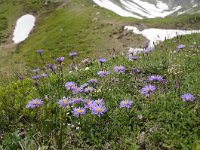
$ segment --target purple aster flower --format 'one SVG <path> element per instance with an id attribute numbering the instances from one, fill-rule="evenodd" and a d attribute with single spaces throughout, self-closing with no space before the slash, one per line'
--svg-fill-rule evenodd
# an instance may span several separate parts
<path id="1" fill-rule="evenodd" d="M 94 105 L 91 110 L 93 111 L 90 113 L 98 115 L 100 118 L 101 114 L 102 116 L 105 111 L 106 113 L 106 107 L 101 105 Z"/>
<path id="2" fill-rule="evenodd" d="M 47 77 L 48 75 L 44 73 L 43 73 L 38 76 L 42 77 Z"/>
<path id="3" fill-rule="evenodd" d="M 17 78 L 21 81 L 25 80 L 24 79 L 24 76 L 20 76 Z"/>
<path id="4" fill-rule="evenodd" d="M 26 106 L 26 108 L 30 108 L 31 109 L 35 107 L 38 107 L 43 104 L 42 100 L 38 99 L 33 99 L 30 101 L 29 102 Z"/>
<path id="5" fill-rule="evenodd" d="M 137 68 L 134 68 L 133 71 L 135 73 L 139 73 L 141 71 Z"/>
<path id="6" fill-rule="evenodd" d="M 136 60 L 138 59 L 138 56 L 130 56 L 128 57 L 129 61 Z"/>
<path id="7" fill-rule="evenodd" d="M 80 87 L 82 90 L 88 86 L 88 83 L 83 83 L 85 84 L 80 85 Z"/>
<path id="8" fill-rule="evenodd" d="M 143 50 L 144 55 L 145 54 L 148 54 L 152 52 L 154 50 L 151 48 L 147 48 Z"/>
<path id="9" fill-rule="evenodd" d="M 70 52 L 69 55 L 69 57 L 74 57 L 78 55 L 77 52 Z"/>
<path id="10" fill-rule="evenodd" d="M 98 80 L 96 79 L 91 79 L 87 82 L 94 84 L 98 83 Z"/>
<path id="11" fill-rule="evenodd" d="M 98 58 L 98 61 L 101 63 L 105 63 L 106 61 L 106 59 L 104 58 Z"/>
<path id="12" fill-rule="evenodd" d="M 85 114 L 86 112 L 85 108 L 77 107 L 79 108 L 74 108 L 73 111 L 74 116 L 78 117 Z"/>
<path id="13" fill-rule="evenodd" d="M 68 90 L 72 90 L 76 88 L 77 88 L 76 83 L 72 82 L 67 82 L 65 85 L 66 89 Z"/>
<path id="14" fill-rule="evenodd" d="M 105 70 L 103 71 L 98 71 L 98 73 L 97 74 L 102 77 L 109 74 L 109 72 Z"/>
<path id="15" fill-rule="evenodd" d="M 198 45 L 197 48 L 200 48 L 200 45 Z"/>
<path id="16" fill-rule="evenodd" d="M 37 53 L 41 55 L 43 52 L 43 50 L 37 50 Z"/>
<path id="17" fill-rule="evenodd" d="M 86 93 L 91 93 L 95 90 L 94 89 L 93 87 L 89 87 L 89 86 L 85 88 L 84 91 Z"/>
<path id="18" fill-rule="evenodd" d="M 149 96 L 151 92 L 154 92 L 156 88 L 155 86 L 151 85 L 147 85 L 140 90 L 141 94 L 143 94 L 147 96 Z"/>
<path id="19" fill-rule="evenodd" d="M 72 91 L 73 94 L 78 94 L 82 92 L 83 92 L 82 88 L 78 87 L 75 87 Z"/>
<path id="20" fill-rule="evenodd" d="M 84 102 L 84 106 L 85 108 L 89 108 L 89 105 L 87 105 L 91 102 L 94 102 L 92 100 L 88 98 L 89 99 L 85 99 Z M 91 105 L 91 107 L 92 107 L 92 106 Z"/>
<path id="21" fill-rule="evenodd" d="M 31 78 L 34 80 L 36 80 L 40 78 L 42 76 L 38 75 L 36 75 Z"/>
<path id="22" fill-rule="evenodd" d="M 64 57 L 58 57 L 60 58 L 56 58 L 56 60 L 58 63 L 62 63 L 64 61 Z"/>
<path id="23" fill-rule="evenodd" d="M 94 101 L 94 105 L 103 105 L 104 103 L 103 99 L 98 99 Z"/>
<path id="24" fill-rule="evenodd" d="M 95 105 L 93 100 L 87 101 L 86 99 L 85 104 L 84 106 L 86 106 L 84 107 L 89 109 L 92 110 L 93 106 Z"/>
<path id="25" fill-rule="evenodd" d="M 37 73 L 41 70 L 38 68 L 34 69 L 33 70 L 34 73 Z"/>
<path id="26" fill-rule="evenodd" d="M 128 100 L 124 100 L 120 102 L 120 107 L 123 108 L 130 108 L 132 106 L 133 102 L 134 101 Z"/>
<path id="27" fill-rule="evenodd" d="M 141 50 L 137 49 L 130 48 L 128 51 L 129 56 L 132 56 L 137 54 L 141 52 L 139 51 Z"/>
<path id="28" fill-rule="evenodd" d="M 34 84 L 37 88 L 39 85 L 38 81 L 34 81 Z"/>
<path id="29" fill-rule="evenodd" d="M 181 44 L 177 46 L 177 49 L 181 50 L 179 49 L 184 49 L 186 46 L 182 44 Z"/>
<path id="30" fill-rule="evenodd" d="M 65 107 L 69 107 L 69 105 L 73 102 L 67 99 L 68 98 L 64 98 L 60 100 L 59 100 L 58 104 L 59 106 L 64 108 Z"/>
<path id="31" fill-rule="evenodd" d="M 55 71 L 57 68 L 58 67 L 54 64 L 55 65 L 49 64 L 46 65 L 53 71 Z"/>
<path id="32" fill-rule="evenodd" d="M 164 80 L 162 76 L 157 75 L 153 75 L 149 77 L 149 81 L 151 82 L 156 81 L 162 82 Z"/>
<path id="33" fill-rule="evenodd" d="M 81 104 L 79 103 L 84 102 L 84 99 L 82 98 L 72 98 L 72 102 L 76 104 Z"/>
<path id="34" fill-rule="evenodd" d="M 190 102 L 194 101 L 194 96 L 191 94 L 187 94 L 189 93 L 182 95 L 181 97 L 183 100 L 183 102 L 190 101 L 192 101 Z"/>
<path id="35" fill-rule="evenodd" d="M 114 69 L 115 72 L 120 73 L 121 73 L 125 72 L 125 67 L 121 66 L 115 66 Z"/>

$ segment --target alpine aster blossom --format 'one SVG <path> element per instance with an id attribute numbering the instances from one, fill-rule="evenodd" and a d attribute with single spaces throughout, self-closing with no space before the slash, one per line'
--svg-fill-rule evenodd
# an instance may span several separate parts
<path id="1" fill-rule="evenodd" d="M 100 58 L 97 60 L 101 63 L 105 63 L 106 61 L 106 59 L 104 58 Z"/>
<path id="2" fill-rule="evenodd" d="M 64 61 L 64 57 L 58 57 L 60 58 L 56 58 L 56 60 L 58 63 L 62 63 Z"/>
<path id="3" fill-rule="evenodd" d="M 36 80 L 35 79 L 34 84 L 37 88 L 39 85 L 38 81 Z"/>
<path id="4" fill-rule="evenodd" d="M 38 73 L 40 70 L 41 69 L 37 68 L 32 70 L 34 73 Z"/>
<path id="5" fill-rule="evenodd" d="M 94 101 L 94 105 L 103 105 L 104 103 L 103 99 L 98 99 Z"/>
<path id="6" fill-rule="evenodd" d="M 135 73 L 139 73 L 141 71 L 137 68 L 134 68 L 133 71 Z"/>
<path id="7" fill-rule="evenodd" d="M 98 73 L 97 74 L 102 77 L 109 74 L 109 72 L 105 70 L 103 71 L 98 71 Z"/>
<path id="8" fill-rule="evenodd" d="M 75 87 L 74 89 L 73 87 L 72 93 L 74 94 L 78 94 L 84 91 L 79 87 Z"/>
<path id="9" fill-rule="evenodd" d="M 91 79 L 87 82 L 94 84 L 98 83 L 98 80 L 96 79 Z"/>
<path id="10" fill-rule="evenodd" d="M 89 86 L 85 88 L 84 91 L 86 93 L 91 93 L 95 90 L 94 89 L 93 87 L 89 87 Z"/>
<path id="11" fill-rule="evenodd" d="M 88 83 L 83 83 L 85 84 L 80 85 L 80 89 L 82 89 L 82 90 L 87 87 L 88 87 Z"/>
<path id="12" fill-rule="evenodd" d="M 156 81 L 162 82 L 164 80 L 162 76 L 157 75 L 153 75 L 149 77 L 149 81 L 151 82 Z"/>
<path id="13" fill-rule="evenodd" d="M 73 102 L 67 99 L 68 98 L 64 98 L 60 100 L 59 100 L 58 104 L 59 106 L 64 108 L 65 107 L 69 107 L 69 105 Z"/>
<path id="14" fill-rule="evenodd" d="M 76 83 L 72 82 L 67 82 L 65 85 L 66 89 L 68 90 L 72 90 L 76 88 L 77 88 Z"/>
<path id="15" fill-rule="evenodd" d="M 123 108 L 130 108 L 132 106 L 133 102 L 134 101 L 128 100 L 124 100 L 120 102 L 120 107 Z"/>
<path id="16" fill-rule="evenodd" d="M 36 75 L 31 78 L 34 80 L 36 80 L 40 78 L 42 76 L 38 75 Z"/>
<path id="17" fill-rule="evenodd" d="M 72 102 L 76 104 L 81 104 L 79 103 L 84 102 L 84 99 L 82 98 L 72 98 Z"/>
<path id="18" fill-rule="evenodd" d="M 21 81 L 25 80 L 24 79 L 24 76 L 20 76 L 17 78 Z"/>
<path id="19" fill-rule="evenodd" d="M 43 73 L 38 76 L 42 77 L 47 77 L 48 75 L 44 73 Z"/>
<path id="20" fill-rule="evenodd" d="M 78 55 L 77 52 L 70 52 L 69 55 L 69 57 L 74 57 Z"/>
<path id="21" fill-rule="evenodd" d="M 131 56 L 133 56 L 140 53 L 141 50 L 137 49 L 130 48 L 128 51 L 128 55 Z"/>
<path id="22" fill-rule="evenodd" d="M 185 45 L 181 44 L 177 46 L 177 48 L 178 50 L 183 49 L 186 47 Z"/>
<path id="23" fill-rule="evenodd" d="M 84 106 L 85 108 L 89 108 L 88 104 L 91 102 L 92 102 L 92 100 L 88 98 L 89 99 L 85 99 L 84 102 Z"/>
<path id="24" fill-rule="evenodd" d="M 26 108 L 30 108 L 31 109 L 35 107 L 38 107 L 43 104 L 42 100 L 38 99 L 32 99 L 26 106 Z"/>
<path id="25" fill-rule="evenodd" d="M 93 111 L 90 113 L 98 115 L 100 118 L 101 114 L 102 116 L 105 111 L 106 113 L 106 107 L 101 105 L 94 105 L 91 110 Z"/>
<path id="26" fill-rule="evenodd" d="M 79 108 L 74 108 L 73 111 L 74 116 L 79 117 L 82 115 L 84 115 L 86 112 L 85 108 L 77 107 Z"/>
<path id="27" fill-rule="evenodd" d="M 155 86 L 151 85 L 147 85 L 140 90 L 141 94 L 143 94 L 147 96 L 149 96 L 151 92 L 154 92 L 156 88 Z"/>
<path id="28" fill-rule="evenodd" d="M 86 99 L 85 104 L 84 106 L 86 106 L 84 107 L 90 109 L 91 111 L 94 105 L 95 105 L 93 100 L 89 101 L 89 103 Z"/>
<path id="29" fill-rule="evenodd" d="M 128 57 L 129 61 L 136 60 L 138 59 L 138 56 L 130 56 Z"/>
<path id="30" fill-rule="evenodd" d="M 120 73 L 121 73 L 125 72 L 125 67 L 121 66 L 115 66 L 114 69 L 115 72 Z"/>
<path id="31" fill-rule="evenodd" d="M 55 71 L 57 68 L 58 67 L 54 64 L 55 65 L 49 64 L 46 65 L 53 71 Z"/>
<path id="32" fill-rule="evenodd" d="M 37 53 L 41 55 L 43 52 L 43 50 L 37 50 Z"/>
<path id="33" fill-rule="evenodd" d="M 183 94 L 181 97 L 183 101 L 183 102 L 190 101 L 192 101 L 190 102 L 194 101 L 194 96 L 192 94 L 186 93 L 188 94 Z"/>
<path id="34" fill-rule="evenodd" d="M 154 50 L 151 48 L 147 48 L 143 50 L 144 55 L 145 54 L 148 54 L 152 52 Z"/>

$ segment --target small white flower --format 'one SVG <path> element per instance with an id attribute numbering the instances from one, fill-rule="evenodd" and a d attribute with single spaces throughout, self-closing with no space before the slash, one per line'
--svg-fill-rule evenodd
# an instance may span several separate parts
<path id="1" fill-rule="evenodd" d="M 142 119 L 144 117 L 141 115 L 136 116 L 140 119 Z"/>
<path id="2" fill-rule="evenodd" d="M 85 70 L 89 70 L 89 67 L 86 67 Z"/>

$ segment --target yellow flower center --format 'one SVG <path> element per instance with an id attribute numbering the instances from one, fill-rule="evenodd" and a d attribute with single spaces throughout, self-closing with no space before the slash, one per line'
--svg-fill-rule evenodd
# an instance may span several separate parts
<path id="1" fill-rule="evenodd" d="M 99 100 L 95 103 L 100 104 L 102 102 Z"/>
<path id="2" fill-rule="evenodd" d="M 95 110 L 97 110 L 97 112 L 101 112 L 102 109 L 99 107 Z"/>
<path id="3" fill-rule="evenodd" d="M 147 91 L 150 91 L 150 88 L 147 88 Z"/>
<path id="4" fill-rule="evenodd" d="M 35 105 L 39 103 L 36 101 L 33 102 Z"/>
<path id="5" fill-rule="evenodd" d="M 125 101 L 124 104 L 125 105 L 127 105 L 129 103 Z"/>
<path id="6" fill-rule="evenodd" d="M 63 102 L 63 104 L 66 104 L 67 103 L 67 99 L 64 99 Z"/>
<path id="7" fill-rule="evenodd" d="M 91 100 L 86 100 L 86 104 L 88 104 L 90 101 Z"/>
<path id="8" fill-rule="evenodd" d="M 83 111 L 80 109 L 78 109 L 77 112 L 80 113 Z"/>

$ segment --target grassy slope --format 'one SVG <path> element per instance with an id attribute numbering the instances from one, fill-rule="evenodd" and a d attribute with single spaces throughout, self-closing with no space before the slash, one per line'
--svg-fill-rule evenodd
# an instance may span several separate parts
<path id="1" fill-rule="evenodd" d="M 103 98 L 108 111 L 102 117 L 98 117 L 88 114 L 80 119 L 71 115 L 64 115 L 64 125 L 62 129 L 64 149 L 137 149 L 133 147 L 140 149 L 193 149 L 200 138 L 200 128 L 199 124 L 200 106 L 199 100 L 200 96 L 200 75 L 199 71 L 200 49 L 196 48 L 199 43 L 200 35 L 196 34 L 172 39 L 165 42 L 149 55 L 139 55 L 138 61 L 129 62 L 126 57 L 120 56 L 112 58 L 110 54 L 110 59 L 102 66 L 111 73 L 108 76 L 101 78 L 97 75 L 97 71 L 103 68 L 102 67 L 98 62 L 92 62 L 89 66 L 90 70 L 79 70 L 72 73 L 64 73 L 64 82 L 73 81 L 80 85 L 92 78 L 96 78 L 100 81 L 96 87 L 97 91 L 89 95 L 92 99 Z M 51 76 L 51 81 L 44 79 L 39 80 L 39 88 L 33 87 L 33 83 L 30 79 L 20 82 L 12 83 L 5 88 L 0 90 L 0 109 L 3 110 L 0 117 L 0 126 L 3 131 L 3 140 L 4 148 L 8 148 L 13 146 L 18 147 L 20 141 L 22 145 L 28 149 L 37 149 L 40 147 L 48 145 L 56 149 L 56 137 L 50 134 L 60 130 L 59 118 L 56 120 L 58 124 L 55 123 L 54 116 L 56 112 L 55 108 L 59 99 L 64 96 L 73 97 L 69 92 L 65 93 L 63 85 L 59 79 L 55 76 Z M 142 87 L 149 83 L 148 78 L 151 74 L 161 75 L 168 81 L 164 84 L 158 83 L 152 83 L 157 87 L 155 93 L 148 98 L 143 96 L 139 91 Z M 36 97 L 40 98 L 45 102 L 42 108 L 28 111 L 25 106 L 29 100 Z M 119 104 L 122 99 L 132 99 L 134 103 L 130 110 L 119 109 Z M 184 103 L 180 98 L 183 93 L 192 93 L 195 97 L 195 101 Z M 117 74 L 113 72 L 114 65 L 123 65 L 128 69 L 125 74 Z M 26 130 L 26 138 L 20 137 L 16 133 L 22 129 Z M 185 44 L 186 48 L 177 52 L 177 45 Z M 132 74 L 132 68 L 139 68 L 140 73 Z M 69 123 L 82 128 L 77 130 L 68 126 Z M 54 124 L 56 126 L 56 130 L 52 130 Z M 49 96 L 47 102 L 45 95 Z M 83 98 L 88 96 L 82 94 Z M 66 69 L 65 64 L 62 68 Z M 9 141 L 13 141 L 12 145 Z M 35 113 L 39 111 L 38 115 Z"/>
<path id="2" fill-rule="evenodd" d="M 139 37 L 134 37 L 127 39 L 128 43 L 124 48 L 124 41 L 117 38 L 121 34 L 112 35 L 119 32 L 119 28 L 123 25 L 130 24 L 139 26 L 140 28 L 147 27 L 177 28 L 198 28 L 199 18 L 200 17 L 196 15 L 192 16 L 180 16 L 175 19 L 172 17 L 168 17 L 164 19 L 159 18 L 153 19 L 138 20 L 131 18 L 123 18 L 117 15 L 112 12 L 99 7 L 93 7 L 91 0 L 84 1 L 72 0 L 68 0 L 65 5 L 56 9 L 51 13 L 46 16 L 46 15 L 39 16 L 40 18 L 37 23 L 36 27 L 29 38 L 18 46 L 10 50 L 6 50 L 2 49 L 2 52 L 6 53 L 1 59 L 1 70 L 6 71 L 21 70 L 21 65 L 26 64 L 29 66 L 34 66 L 38 65 L 38 58 L 36 52 L 37 49 L 44 49 L 46 52 L 46 57 L 54 58 L 60 56 L 68 56 L 69 52 L 74 50 L 79 52 L 81 59 L 85 57 L 89 57 L 101 54 L 106 56 L 105 49 L 110 49 L 114 48 L 120 51 L 129 46 L 135 47 L 139 47 L 144 39 L 145 38 Z M 29 4 L 29 7 L 33 7 L 32 4 Z M 20 64 L 18 68 L 16 64 Z M 41 10 L 36 7 L 36 10 Z M 93 21 L 97 18 L 98 21 Z M 42 12 L 45 14 L 45 11 Z"/>
<path id="3" fill-rule="evenodd" d="M 86 1 L 82 2 L 75 0 L 70 0 L 65 7 L 57 10 L 42 21 L 39 24 L 31 36 L 26 42 L 19 46 L 17 50 L 20 54 L 19 57 L 23 58 L 27 63 L 29 60 L 29 66 L 31 62 L 37 62 L 37 58 L 35 61 L 36 56 L 35 51 L 38 49 L 42 49 L 46 50 L 47 55 L 54 58 L 60 56 L 60 55 L 67 56 L 70 51 L 78 51 L 81 57 L 82 58 L 88 56 L 88 57 L 100 54 L 108 48 L 117 47 L 110 41 L 112 40 L 109 36 L 112 32 L 116 32 L 117 30 L 123 22 L 123 19 L 109 12 L 105 12 L 101 9 L 92 7 L 89 1 L 87 3 Z M 94 21 L 96 17 L 99 21 Z M 99 12 L 99 15 L 95 14 Z M 110 17 L 107 16 L 110 15 Z"/>

